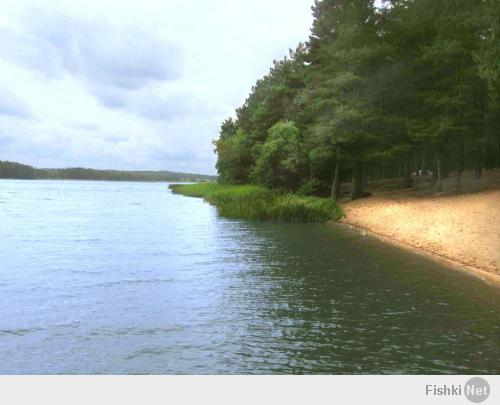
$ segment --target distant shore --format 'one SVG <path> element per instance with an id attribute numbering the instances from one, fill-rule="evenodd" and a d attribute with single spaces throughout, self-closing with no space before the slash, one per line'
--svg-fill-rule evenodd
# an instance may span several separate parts
<path id="1" fill-rule="evenodd" d="M 216 176 L 191 173 L 165 171 L 140 171 L 106 170 L 77 167 L 63 168 L 36 168 L 32 166 L 16 162 L 4 161 L 0 161 L 0 179 L 37 180 L 80 180 L 103 181 L 124 181 L 147 182 L 193 182 L 214 181 L 218 178 Z"/>
<path id="2" fill-rule="evenodd" d="M 360 229 L 391 243 L 424 254 L 473 274 L 488 282 L 500 285 L 500 190 L 490 190 L 471 194 L 436 196 L 424 198 L 400 194 L 376 196 L 343 204 L 346 216 L 341 222 Z"/>

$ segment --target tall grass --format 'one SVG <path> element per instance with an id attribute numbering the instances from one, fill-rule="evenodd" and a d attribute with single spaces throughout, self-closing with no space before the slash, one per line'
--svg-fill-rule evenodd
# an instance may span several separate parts
<path id="1" fill-rule="evenodd" d="M 262 187 L 250 185 L 225 185 L 214 183 L 198 183 L 196 184 L 174 184 L 170 186 L 173 192 L 187 196 L 200 197 L 217 206 L 220 214 L 227 217 L 255 220 L 268 220 L 282 222 L 322 222 L 330 220 L 338 220 L 343 214 L 342 210 L 336 202 L 330 199 L 313 197 L 300 196 L 292 194 L 280 194 Z"/>

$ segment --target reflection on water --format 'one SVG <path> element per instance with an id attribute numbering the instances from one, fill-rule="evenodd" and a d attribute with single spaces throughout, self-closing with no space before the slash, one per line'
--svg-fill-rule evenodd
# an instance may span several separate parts
<path id="1" fill-rule="evenodd" d="M 337 226 L 257 223 L 219 218 L 215 209 L 199 200 L 170 194 L 165 184 L 58 181 L 0 181 L 0 328 L 0 373 L 404 373 L 441 373 L 484 374 L 500 372 L 500 291 L 480 281 L 381 242 Z"/>

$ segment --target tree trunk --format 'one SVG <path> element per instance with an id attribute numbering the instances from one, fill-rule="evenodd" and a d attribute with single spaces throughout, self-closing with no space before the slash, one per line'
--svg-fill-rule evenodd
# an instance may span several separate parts
<path id="1" fill-rule="evenodd" d="M 478 180 L 482 178 L 482 167 L 476 167 L 475 170 L 475 179 Z"/>
<path id="2" fill-rule="evenodd" d="M 353 170 L 353 174 L 351 186 L 351 200 L 355 200 L 361 196 L 362 188 L 362 166 L 360 162 L 356 161 L 354 164 Z"/>
<path id="3" fill-rule="evenodd" d="M 414 164 L 416 176 L 418 179 L 420 167 L 420 161 L 418 157 L 419 156 L 415 156 L 414 160 Z"/>
<path id="4" fill-rule="evenodd" d="M 331 197 L 332 199 L 337 200 L 340 196 L 340 168 L 339 164 L 336 164 L 335 169 L 333 183 L 332 182 Z"/>
<path id="5" fill-rule="evenodd" d="M 362 171 L 361 189 L 362 190 L 366 189 L 367 184 L 368 180 L 368 171 L 366 165 L 364 165 Z"/>
<path id="6" fill-rule="evenodd" d="M 461 187 L 462 173 L 464 169 L 464 150 L 465 146 L 462 142 L 458 150 L 457 163 L 457 168 L 455 178 L 455 192 L 458 192 L 457 193 L 461 192 Z"/>
<path id="7" fill-rule="evenodd" d="M 411 167 L 409 163 L 405 161 L 404 166 L 404 177 L 401 184 L 402 188 L 411 188 L 413 185 L 413 181 L 411 175 Z"/>
<path id="8" fill-rule="evenodd" d="M 458 170 L 455 176 L 454 186 L 455 192 L 459 193 L 461 190 L 461 183 L 462 171 L 460 170 Z"/>
<path id="9" fill-rule="evenodd" d="M 438 155 L 437 160 L 437 190 L 438 192 L 442 192 L 442 176 L 441 159 L 440 155 Z"/>
<path id="10" fill-rule="evenodd" d="M 437 182 L 437 160 L 435 156 L 433 157 L 432 166 L 432 171 L 431 186 L 434 188 L 436 186 Z"/>
<path id="11" fill-rule="evenodd" d="M 482 174 L 483 168 L 485 165 L 485 148 L 484 146 L 480 148 L 478 159 L 475 170 L 475 179 L 478 180 L 482 178 Z"/>

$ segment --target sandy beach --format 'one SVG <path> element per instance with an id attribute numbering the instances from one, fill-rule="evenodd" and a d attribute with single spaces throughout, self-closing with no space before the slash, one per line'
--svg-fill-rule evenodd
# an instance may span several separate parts
<path id="1" fill-rule="evenodd" d="M 433 255 L 435 258 L 448 260 L 452 264 L 462 265 L 468 269 L 474 271 L 481 277 L 500 283 L 500 190 L 489 190 L 470 194 L 431 196 L 418 196 L 400 193 L 380 195 L 343 204 L 346 214 L 345 223 L 363 229 L 401 246 Z"/>

